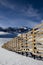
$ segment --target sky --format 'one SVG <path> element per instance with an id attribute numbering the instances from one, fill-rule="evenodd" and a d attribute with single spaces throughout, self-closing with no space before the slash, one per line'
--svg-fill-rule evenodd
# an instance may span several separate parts
<path id="1" fill-rule="evenodd" d="M 34 27 L 34 26 L 43 22 L 43 0 L 0 0 L 0 27 L 20 27 L 25 26 L 30 27 Z"/>

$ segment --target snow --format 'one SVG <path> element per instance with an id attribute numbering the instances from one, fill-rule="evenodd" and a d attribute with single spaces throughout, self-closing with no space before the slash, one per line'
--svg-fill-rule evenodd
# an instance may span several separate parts
<path id="1" fill-rule="evenodd" d="M 0 38 L 0 45 L 4 45 L 3 44 L 8 42 L 6 41 L 9 41 L 13 38 Z"/>
<path id="2" fill-rule="evenodd" d="M 8 34 L 10 33 L 0 31 L 0 35 L 3 34 Z"/>
<path id="3" fill-rule="evenodd" d="M 21 36 L 21 34 L 18 34 L 18 36 Z"/>
<path id="4" fill-rule="evenodd" d="M 43 61 L 38 60 L 34 60 L 34 59 L 29 57 L 23 56 L 14 52 L 6 50 L 6 49 L 1 48 L 1 45 L 0 48 L 0 65 L 35 65 L 33 64 L 37 65 L 40 64 L 38 65 L 43 65 Z"/>

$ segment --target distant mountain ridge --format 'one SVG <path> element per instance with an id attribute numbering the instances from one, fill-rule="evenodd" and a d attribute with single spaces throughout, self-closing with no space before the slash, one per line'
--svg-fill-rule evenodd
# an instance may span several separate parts
<path id="1" fill-rule="evenodd" d="M 15 28 L 11 27 L 5 28 L 0 27 L 0 31 L 12 33 L 16 32 L 17 33 L 26 32 L 32 30 L 32 28 L 25 27 Z"/>

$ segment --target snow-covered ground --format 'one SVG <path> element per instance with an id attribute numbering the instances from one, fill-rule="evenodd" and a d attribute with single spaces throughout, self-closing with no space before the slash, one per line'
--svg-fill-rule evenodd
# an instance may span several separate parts
<path id="1" fill-rule="evenodd" d="M 27 57 L 17 54 L 17 53 L 6 50 L 0 47 L 0 65 L 43 65 L 43 61 L 37 60 L 32 59 L 34 58 Z"/>

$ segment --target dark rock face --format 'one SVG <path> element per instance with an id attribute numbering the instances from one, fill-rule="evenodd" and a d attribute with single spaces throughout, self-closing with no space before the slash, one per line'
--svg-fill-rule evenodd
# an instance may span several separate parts
<path id="1" fill-rule="evenodd" d="M 18 33 L 28 32 L 29 31 L 33 29 L 31 28 L 26 27 L 18 28 L 14 28 L 10 27 L 3 29 L 5 28 L 0 27 L 0 31 L 13 33 L 15 32 Z"/>

